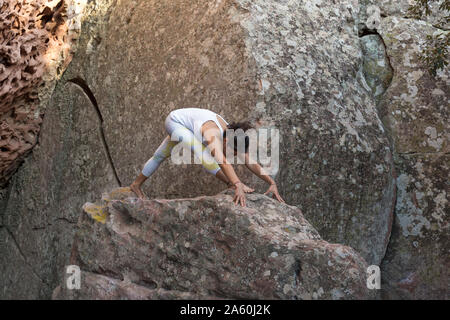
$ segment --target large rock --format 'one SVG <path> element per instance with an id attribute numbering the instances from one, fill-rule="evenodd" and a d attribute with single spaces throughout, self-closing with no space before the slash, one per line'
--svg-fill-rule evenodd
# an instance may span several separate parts
<path id="1" fill-rule="evenodd" d="M 391 63 L 395 71 L 392 83 L 379 104 L 380 114 L 393 140 L 395 151 L 395 160 L 398 176 L 397 180 L 398 192 L 395 220 L 392 238 L 385 258 L 382 265 L 384 294 L 388 298 L 429 299 L 448 299 L 448 277 L 449 263 L 448 256 L 449 241 L 448 206 L 448 190 L 450 137 L 449 112 L 448 104 L 450 99 L 449 81 L 450 73 L 448 68 L 439 72 L 436 77 L 431 76 L 426 67 L 419 60 L 419 56 L 423 49 L 427 35 L 440 31 L 425 22 L 393 17 L 389 17 L 382 20 L 378 31 L 384 40 Z"/>
<path id="2" fill-rule="evenodd" d="M 449 299 L 448 281 L 449 277 L 450 263 L 448 256 L 448 250 L 450 242 L 449 236 L 448 211 L 448 178 L 450 171 L 450 155 L 446 154 L 400 155 L 396 159 L 400 177 L 397 178 L 398 196 L 396 208 L 396 215 L 391 238 L 386 255 L 381 266 L 382 276 L 382 297 L 386 299 Z"/>
<path id="3" fill-rule="evenodd" d="M 334 3 L 327 1 L 277 3 L 264 1 L 253 1 L 245 6 L 250 13 L 241 24 L 245 26 L 249 34 L 248 47 L 258 65 L 258 72 L 262 85 L 256 113 L 273 125 L 281 129 L 281 168 L 277 178 L 290 203 L 300 206 L 309 220 L 325 239 L 350 245 L 358 250 L 369 263 L 378 264 L 383 257 L 390 233 L 395 189 L 391 156 L 385 133 L 377 114 L 373 98 L 359 83 L 357 79 L 362 65 L 362 56 L 356 27 L 359 8 L 357 1 L 341 1 Z M 274 39 L 277 34 L 284 35 L 279 39 Z M 259 14 L 262 7 L 265 15 Z"/>
<path id="4" fill-rule="evenodd" d="M 14 236 L 6 227 L 0 225 L 0 250 L 2 257 L 2 262 L 0 265 L 0 271 L 2 275 L 0 282 L 0 298 L 7 299 L 40 298 L 38 297 L 48 296 L 48 291 L 52 289 L 39 274 L 34 271 L 35 267 L 30 264 Z M 19 272 L 15 271 L 20 268 Z"/>
<path id="5" fill-rule="evenodd" d="M 38 138 L 46 104 L 54 88 L 55 80 L 59 78 L 69 63 L 80 31 L 81 12 L 86 4 L 85 0 L 52 1 L 48 0 L 31 1 L 27 0 L 11 1 L 0 0 L 0 138 L 0 187 L 4 187 L 9 179 L 35 144 Z"/>
<path id="6" fill-rule="evenodd" d="M 426 1 L 430 10 L 430 15 L 423 15 L 420 17 L 413 17 L 412 11 L 411 13 L 409 9 L 421 1 L 415 0 L 359 0 L 361 7 L 360 13 L 361 23 L 365 25 L 368 20 L 373 23 L 373 18 L 378 15 L 381 17 L 390 17 L 395 16 L 399 18 L 419 18 L 431 24 L 436 25 L 442 24 L 447 28 L 449 27 L 449 23 L 446 18 L 450 12 L 440 9 L 441 5 L 448 0 L 440 0 Z M 372 20 L 368 18 L 372 16 Z"/>
<path id="7" fill-rule="evenodd" d="M 110 26 L 79 53 L 65 74 L 66 79 L 77 76 L 84 78 L 94 94 L 104 118 L 105 136 L 121 182 L 125 185 L 132 182 L 165 136 L 163 121 L 167 114 L 175 108 L 193 106 L 213 109 L 230 121 L 248 118 L 258 126 L 279 128 L 281 135 L 280 170 L 276 176 L 282 193 L 290 203 L 300 206 L 312 223 L 327 240 L 348 244 L 360 251 L 370 263 L 379 263 L 384 255 L 390 233 L 395 188 L 389 144 L 377 114 L 371 94 L 365 91 L 357 79 L 362 60 L 357 31 L 358 2 L 347 0 L 331 4 L 327 1 L 304 2 L 255 1 L 190 1 L 178 0 L 168 2 L 148 1 L 118 2 L 111 15 Z M 177 166 L 167 160 L 144 186 L 144 191 L 151 197 L 170 198 L 214 194 L 224 188 L 198 166 Z M 262 191 L 262 185 L 256 183 L 257 179 L 240 170 L 238 174 Z M 86 58 L 90 50 L 97 50 L 98 56 Z"/>
<path id="8" fill-rule="evenodd" d="M 142 285 L 136 284 L 130 281 L 124 281 L 106 276 L 83 271 L 82 275 L 83 287 L 81 291 L 75 290 L 67 290 L 60 286 L 55 289 L 52 295 L 52 300 L 95 300 L 156 300 L 175 300 L 179 299 L 186 300 L 197 300 L 206 299 L 211 300 L 216 298 L 212 296 L 203 296 L 198 294 L 187 292 L 183 292 L 175 290 L 153 289 L 146 286 L 146 284 Z"/>
<path id="9" fill-rule="evenodd" d="M 42 133 L 41 151 L 37 149 L 13 179 L 7 197 L 3 219 L 38 275 L 52 284 L 59 279 L 56 272 L 65 263 L 78 207 L 106 186 L 128 185 L 133 180 L 164 137 L 163 119 L 172 109 L 188 106 L 210 108 L 232 121 L 249 117 L 257 126 L 279 128 L 281 136 L 280 170 L 275 176 L 282 194 L 290 204 L 298 205 L 325 240 L 352 246 L 371 264 L 378 264 L 384 255 L 390 235 L 395 188 L 389 144 L 375 108 L 374 100 L 357 79 L 361 73 L 362 57 L 357 30 L 358 2 L 349 0 L 331 3 L 327 1 L 295 2 L 231 0 L 221 1 L 125 1 L 104 0 L 89 3 L 76 53 L 55 91 L 55 100 L 48 105 L 49 116 L 44 119 L 44 127 L 65 129 L 49 129 Z M 168 160 L 144 186 L 144 191 L 151 197 L 174 198 L 216 194 L 225 186 L 207 174 L 198 166 L 176 166 Z M 94 120 L 101 114 L 103 133 L 91 130 L 90 141 L 76 142 L 84 122 L 71 122 L 87 110 Z M 29 298 L 24 287 L 12 280 L 23 272 L 25 265 L 17 267 L 2 261 L 5 269 L 6 297 L 17 287 L 18 296 Z M 69 93 L 64 83 L 74 78 L 81 78 L 87 92 L 92 91 L 98 110 L 94 110 L 83 93 Z M 264 191 L 256 178 L 238 167 L 238 174 L 246 182 Z M 60 221 L 58 232 L 48 228 L 60 216 L 70 217 Z M 81 154 L 90 154 L 89 158 L 80 159 Z M 80 108 L 76 99 L 84 99 Z M 38 184 L 29 183 L 34 176 Z"/>
<path id="10" fill-rule="evenodd" d="M 78 210 L 87 199 L 93 199 L 103 188 L 119 186 L 102 140 L 100 117 L 92 102 L 80 87 L 72 83 L 66 83 L 66 79 L 57 84 L 53 96 L 45 107 L 46 112 L 37 144 L 31 153 L 0 195 L 0 225 L 3 229 L 0 235 L 0 252 L 6 259 L 0 259 L 0 269 L 2 273 L 0 280 L 0 299 L 13 298 L 26 299 L 49 298 L 52 290 L 59 281 L 60 271 L 67 263 L 70 247 L 73 240 L 74 226 L 78 218 Z M 104 0 L 89 3 L 83 13 L 83 31 L 77 43 L 83 49 L 103 25 L 112 1 Z"/>
<path id="11" fill-rule="evenodd" d="M 379 99 L 385 92 L 390 85 L 393 77 L 393 69 L 390 63 L 383 40 L 378 34 L 371 34 L 361 37 L 361 44 L 363 55 L 363 62 L 362 71 L 364 76 L 360 79 L 364 79 L 363 84 L 372 94 L 375 98 Z"/>
<path id="12" fill-rule="evenodd" d="M 95 94 L 105 120 L 105 136 L 111 148 L 111 154 L 122 182 L 130 184 L 141 171 L 145 162 L 149 159 L 167 134 L 164 128 L 164 121 L 169 112 L 176 108 L 189 107 L 208 108 L 219 113 L 229 121 L 242 120 L 254 109 L 257 86 L 257 77 L 253 60 L 245 48 L 246 33 L 239 23 L 242 18 L 230 16 L 240 5 L 234 1 L 177 0 L 168 2 L 150 1 L 118 2 L 111 15 L 111 24 L 97 47 L 98 55 L 94 69 L 87 69 L 83 76 Z M 144 191 L 151 197 L 171 198 L 202 195 L 213 195 L 222 190 L 223 184 L 207 174 L 200 165 L 179 166 L 166 161 L 144 186 Z M 85 66 L 85 61 L 81 61 L 83 66 L 71 68 L 75 73 Z"/>
<path id="13" fill-rule="evenodd" d="M 234 204 L 231 195 L 224 193 L 214 196 L 206 196 L 190 199 L 166 200 L 138 200 L 129 188 L 120 188 L 104 194 L 101 201 L 94 203 L 86 203 L 72 251 L 71 263 L 81 267 L 81 290 L 65 290 L 65 284 L 55 290 L 53 298 L 96 299 L 125 298 L 163 298 L 168 295 L 173 298 L 207 298 L 211 297 L 241 299 L 365 299 L 373 297 L 366 286 L 366 263 L 356 251 L 348 247 L 323 241 L 315 229 L 306 221 L 298 208 L 280 203 L 263 195 L 255 194 L 248 195 L 248 206 L 243 208 Z"/>
<path id="14" fill-rule="evenodd" d="M 60 83 L 56 93 L 51 99 L 42 129 L 42 133 L 39 143 L 18 172 L 11 180 L 11 184 L 8 189 L 9 195 L 3 205 L 2 220 L 3 227 L 0 236 L 2 258 L 0 264 L 1 275 L 0 280 L 0 298 L 50 298 L 51 291 L 59 280 L 60 271 L 67 263 L 79 210 L 86 199 L 93 199 L 103 188 L 118 186 L 103 146 L 99 129 L 99 121 L 94 107 L 81 89 L 72 83 Z M 90 178 L 96 183 L 92 185 Z"/>
<path id="15" fill-rule="evenodd" d="M 436 77 L 432 77 L 424 64 L 419 61 L 419 56 L 425 48 L 426 36 L 441 31 L 424 22 L 390 17 L 383 20 L 378 30 L 386 43 L 387 51 L 391 64 L 395 71 L 391 86 L 386 93 L 383 100 L 379 105 L 380 114 L 389 131 L 394 143 L 396 154 L 443 153 L 448 152 L 449 146 L 448 117 L 449 113 L 448 108 L 449 93 L 448 88 L 449 75 L 448 68 L 440 71 Z"/>

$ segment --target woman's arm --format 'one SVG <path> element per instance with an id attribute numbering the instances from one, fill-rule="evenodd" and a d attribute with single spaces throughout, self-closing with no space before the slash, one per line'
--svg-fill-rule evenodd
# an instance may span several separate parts
<path id="1" fill-rule="evenodd" d="M 216 178 L 217 178 L 225 183 L 229 188 L 234 186 L 228 179 L 222 171 L 223 170 L 219 170 L 216 174 Z M 245 193 L 251 193 L 255 191 L 254 189 L 249 187 L 243 183 L 243 189 Z"/>
<path id="2" fill-rule="evenodd" d="M 245 164 L 248 169 L 261 179 L 266 182 L 270 185 L 268 189 L 264 194 L 267 194 L 272 193 L 274 198 L 275 198 L 280 202 L 285 202 L 280 196 L 275 182 L 264 170 L 256 161 L 251 161 L 251 159 L 248 153 L 246 153 L 245 156 Z"/>
<path id="3" fill-rule="evenodd" d="M 220 132 L 217 127 L 217 129 L 209 129 L 204 131 L 203 135 L 211 151 L 211 154 L 215 159 L 226 177 L 235 187 L 235 195 L 233 200 L 236 204 L 240 203 L 244 208 L 246 205 L 246 201 L 243 183 L 240 180 L 236 174 L 231 164 L 227 160 L 223 153 L 222 143 L 222 139 L 220 139 Z"/>
<path id="4" fill-rule="evenodd" d="M 228 179 L 224 174 L 222 171 L 223 170 L 219 170 L 216 174 L 215 176 L 220 180 L 226 184 L 230 187 L 232 186 L 231 182 Z"/>
<path id="5" fill-rule="evenodd" d="M 246 207 L 246 201 L 244 189 L 244 184 L 240 181 L 235 172 L 231 164 L 230 165 L 224 157 L 222 152 L 223 163 L 219 163 L 219 165 L 225 175 L 231 182 L 236 188 L 235 189 L 235 196 L 233 200 L 236 204 L 240 203 L 242 207 Z M 216 154 L 220 152 L 221 153 L 220 149 Z"/>

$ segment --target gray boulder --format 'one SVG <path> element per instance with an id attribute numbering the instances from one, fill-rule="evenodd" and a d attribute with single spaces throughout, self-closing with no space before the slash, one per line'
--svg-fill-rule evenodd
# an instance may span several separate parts
<path id="1" fill-rule="evenodd" d="M 132 182 L 165 136 L 163 121 L 172 109 L 191 106 L 213 109 L 230 121 L 249 119 L 258 127 L 279 128 L 281 137 L 280 154 L 280 169 L 276 176 L 281 191 L 289 203 L 300 206 L 309 220 L 327 240 L 350 245 L 356 249 L 371 263 L 378 264 L 384 255 L 390 233 L 395 187 L 389 143 L 378 116 L 372 97 L 357 80 L 362 58 L 356 27 L 359 7 L 356 1 L 328 2 L 224 1 L 219 4 L 212 2 L 179 0 L 164 4 L 156 1 L 118 2 L 111 14 L 110 27 L 106 29 L 96 47 L 98 54 L 94 61 L 81 56 L 73 62 L 68 74 L 82 76 L 95 94 L 104 119 L 105 135 L 120 179 L 124 185 Z M 209 177 L 198 166 L 181 167 L 167 161 L 143 188 L 150 197 L 170 198 L 216 194 L 223 186 Z M 263 186 L 244 171 L 237 171 L 243 180 L 263 191 Z"/>
<path id="2" fill-rule="evenodd" d="M 313 227 L 306 221 L 298 208 L 280 203 L 263 195 L 255 194 L 248 195 L 248 205 L 244 208 L 233 204 L 231 193 L 187 199 L 169 200 L 140 200 L 127 188 L 119 188 L 103 194 L 101 201 L 84 205 L 72 251 L 71 264 L 81 267 L 82 278 L 80 290 L 68 290 L 64 282 L 53 294 L 54 299 L 110 299 L 163 298 L 167 296 L 178 299 L 192 298 L 249 299 L 368 299 L 374 296 L 366 285 L 366 263 L 356 251 L 348 247 L 324 241 Z"/>
<path id="3" fill-rule="evenodd" d="M 387 52 L 395 72 L 391 85 L 382 98 L 379 104 L 380 114 L 394 144 L 398 192 L 392 238 L 382 265 L 384 296 L 388 298 L 419 299 L 448 299 L 448 272 L 449 268 L 448 249 L 450 244 L 448 219 L 449 197 L 448 190 L 450 138 L 450 114 L 448 106 L 450 98 L 449 81 L 450 73 L 448 68 L 439 72 L 436 77 L 431 76 L 426 67 L 420 62 L 419 57 L 424 48 L 427 35 L 437 32 L 443 32 L 422 21 L 390 17 L 383 19 L 378 31 L 387 45 Z"/>
<path id="4" fill-rule="evenodd" d="M 324 240 L 353 247 L 371 264 L 380 264 L 389 240 L 395 196 L 395 181 L 390 147 L 371 94 L 365 90 L 360 80 L 363 58 L 357 31 L 359 6 L 356 1 L 346 0 L 333 3 L 326 1 L 307 2 L 226 0 L 221 2 L 201 1 L 105 1 L 89 2 L 90 13 L 83 22 L 77 51 L 54 92 L 54 98 L 47 107 L 48 114 L 43 121 L 40 145 L 26 161 L 11 181 L 4 204 L 3 222 L 14 235 L 37 274 L 52 285 L 59 281 L 60 270 L 67 262 L 67 254 L 80 206 L 107 187 L 125 186 L 130 184 L 165 136 L 162 120 L 174 108 L 193 106 L 212 109 L 231 121 L 248 118 L 258 127 L 280 129 L 280 169 L 274 177 L 286 202 L 299 207 Z M 177 166 L 167 160 L 144 186 L 144 191 L 152 198 L 178 198 L 217 194 L 225 187 L 198 166 Z M 79 87 L 79 94 L 68 94 L 64 82 L 79 77 L 96 99 L 97 111 Z M 238 176 L 261 192 L 266 186 L 238 165 Z M 2 260 L 8 279 L 16 279 L 28 265 L 13 266 Z M 27 297 L 27 292 L 12 280 L 7 280 L 6 298 L 16 285 L 21 297 Z M 60 216 L 60 230 L 33 228 L 53 225 Z M 89 124 L 91 133 L 81 140 L 79 131 Z M 99 115 L 101 119 L 102 134 L 99 128 Z M 87 111 L 91 120 L 84 120 Z"/>

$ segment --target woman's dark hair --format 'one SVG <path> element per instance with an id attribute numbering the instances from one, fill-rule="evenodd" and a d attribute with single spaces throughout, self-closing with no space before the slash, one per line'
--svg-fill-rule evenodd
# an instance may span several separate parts
<path id="1" fill-rule="evenodd" d="M 243 140 L 245 144 L 245 153 L 247 153 L 248 152 L 250 140 L 248 135 L 246 134 L 246 130 L 253 129 L 252 125 L 247 121 L 243 121 L 245 122 L 236 122 L 232 123 L 227 126 L 227 130 L 224 130 L 223 134 L 223 138 L 227 138 L 227 131 L 230 130 L 234 130 L 233 133 L 234 147 L 234 151 L 238 151 L 238 141 L 242 141 Z M 238 130 L 241 129 L 242 131 Z"/>

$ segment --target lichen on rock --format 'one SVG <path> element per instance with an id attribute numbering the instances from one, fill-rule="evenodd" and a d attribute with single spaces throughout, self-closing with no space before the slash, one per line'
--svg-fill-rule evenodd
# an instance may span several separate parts
<path id="1" fill-rule="evenodd" d="M 84 24 L 77 51 L 53 94 L 55 100 L 47 106 L 56 113 L 45 118 L 46 136 L 42 136 L 42 143 L 15 176 L 6 208 L 7 222 L 16 237 L 25 243 L 26 254 L 35 252 L 34 243 L 49 243 L 51 235 L 34 233 L 28 239 L 24 235 L 36 225 L 47 224 L 60 214 L 73 220 L 77 213 L 75 208 L 92 199 L 96 192 L 115 185 L 92 122 L 87 129 L 82 120 L 92 112 L 91 106 L 81 92 L 68 91 L 65 82 L 77 77 L 83 78 L 94 95 L 103 118 L 105 139 L 118 175 L 123 184 L 130 184 L 165 136 L 163 125 L 164 118 L 172 109 L 189 106 L 208 108 L 223 115 L 228 121 L 251 119 L 255 125 L 280 129 L 280 169 L 275 178 L 288 203 L 299 206 L 311 223 L 327 241 L 349 245 L 359 252 L 370 264 L 379 263 L 384 255 L 390 234 L 395 187 L 389 144 L 370 93 L 363 88 L 356 77 L 363 62 L 357 30 L 358 2 L 347 0 L 331 4 L 327 1 L 303 2 L 259 1 L 119 1 L 107 0 L 88 3 L 99 17 Z M 146 194 L 153 198 L 179 198 L 217 194 L 224 186 L 205 173 L 197 166 L 178 166 L 167 161 L 144 187 Z M 58 280 L 52 269 L 63 268 L 65 253 L 56 262 L 46 249 L 41 258 L 31 255 L 38 274 Z M 238 165 L 237 172 L 242 180 L 262 191 L 265 186 Z M 70 225 L 54 249 L 60 253 L 69 242 L 73 231 Z M 22 269 L 7 267 L 7 279 L 20 276 Z M 79 129 L 84 132 L 82 143 L 77 143 Z M 51 139 L 58 141 L 52 149 Z M 31 220 L 28 211 L 35 213 Z M 39 183 L 29 183 L 33 178 Z M 8 283 L 8 291 L 14 287 Z"/>
<path id="2" fill-rule="evenodd" d="M 385 46 L 381 37 L 376 34 L 372 34 L 361 37 L 361 42 L 363 58 L 362 70 L 364 77 L 365 85 L 375 98 L 379 98 L 388 88 L 393 78 L 393 70 L 386 52 Z"/>
<path id="3" fill-rule="evenodd" d="M 384 294 L 385 298 L 419 299 L 448 298 L 448 276 L 449 264 L 447 251 L 450 243 L 448 220 L 446 216 L 449 206 L 448 184 L 449 170 L 450 131 L 448 102 L 450 98 L 449 81 L 450 73 L 448 68 L 439 71 L 434 78 L 420 60 L 419 56 L 424 47 L 427 35 L 437 32 L 449 32 L 438 30 L 427 22 L 387 16 L 381 23 L 378 29 L 386 44 L 388 54 L 395 72 L 392 83 L 378 104 L 380 115 L 393 141 L 395 163 L 397 170 L 397 182 L 398 192 L 392 238 L 382 265 Z"/>
<path id="4" fill-rule="evenodd" d="M 140 200 L 127 188 L 120 188 L 104 194 L 101 201 L 95 203 L 106 212 L 106 223 L 100 223 L 91 214 L 89 208 L 92 204 L 85 205 L 85 213 L 80 220 L 72 251 L 71 263 L 79 265 L 85 281 L 80 290 L 67 290 L 64 283 L 54 291 L 53 299 L 114 299 L 159 298 L 165 294 L 175 299 L 193 298 L 206 299 L 211 297 L 223 299 L 373 299 L 373 294 L 366 286 L 366 263 L 356 251 L 349 247 L 324 241 L 313 227 L 306 221 L 298 208 L 280 203 L 264 195 L 249 194 L 246 208 L 235 206 L 229 193 L 187 199 L 165 200 Z"/>
<path id="5" fill-rule="evenodd" d="M 0 191 L 0 243 L 6 259 L 0 261 L 2 297 L 46 298 L 59 283 L 73 243 L 74 225 L 83 206 L 77 261 L 81 263 L 87 286 L 85 292 L 69 292 L 60 286 L 53 298 L 148 298 L 265 297 L 310 299 L 368 298 L 363 278 L 365 264 L 381 264 L 383 298 L 410 298 L 445 297 L 446 257 L 448 225 L 445 215 L 448 204 L 447 180 L 448 172 L 448 70 L 441 70 L 433 80 L 417 59 L 427 34 L 449 32 L 432 27 L 435 15 L 419 20 L 404 16 L 411 0 L 274 1 L 270 0 L 216 0 L 130 1 L 100 0 L 87 2 L 77 51 L 46 106 L 39 143 L 15 174 L 7 190 Z M 132 181 L 165 136 L 163 120 L 172 109 L 191 106 L 211 109 L 231 121 L 249 119 L 258 127 L 280 129 L 280 170 L 274 177 L 285 200 L 301 209 L 308 221 L 300 219 L 299 209 L 278 204 L 258 194 L 249 196 L 250 209 L 232 208 L 228 194 L 215 195 L 225 187 L 197 166 L 178 166 L 167 160 L 143 188 L 149 197 L 168 200 L 137 201 L 126 189 L 117 189 L 96 203 L 99 193 Z M 23 146 L 11 128 L 17 124 L 30 134 L 28 118 L 39 120 L 43 110 L 34 103 L 53 90 L 39 90 L 27 87 L 25 75 L 20 82 L 30 102 L 7 111 L 3 116 L 1 148 L 7 175 L 13 172 Z M 55 27 L 59 1 L 51 1 L 48 9 L 37 10 L 47 22 L 50 34 Z M 264 185 L 238 165 L 238 177 L 261 192 Z M 366 25 L 369 5 L 379 5 L 379 23 Z M 185 257 L 201 259 L 203 266 L 190 266 Z M 65 59 L 66 45 L 57 46 L 55 52 Z M 203 289 L 191 285 L 199 273 Z M 88 91 L 76 86 L 72 80 L 81 79 Z M 42 81 L 56 73 L 42 71 Z M 101 239 L 102 250 L 112 255 L 106 257 L 97 245 Z M 256 267 L 250 271 L 241 261 Z M 162 217 L 154 226 L 148 221 Z M 36 135 L 26 139 L 32 145 Z M 346 270 L 346 262 L 356 267 Z M 232 230 L 225 218 L 237 228 Z M 16 281 L 26 277 L 27 284 Z M 33 133 L 41 126 L 36 122 Z"/>

